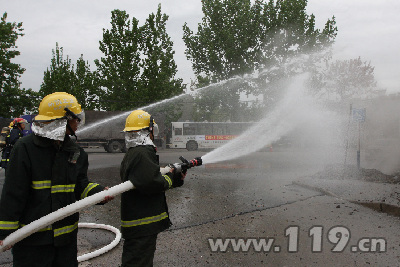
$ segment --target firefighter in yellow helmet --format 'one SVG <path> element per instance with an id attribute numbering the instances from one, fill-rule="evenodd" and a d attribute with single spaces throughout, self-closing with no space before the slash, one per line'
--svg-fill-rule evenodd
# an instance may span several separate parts
<path id="1" fill-rule="evenodd" d="M 124 242 L 122 257 L 122 266 L 152 266 L 154 255 L 156 248 L 156 241 L 158 233 L 170 227 L 171 223 L 169 217 L 167 204 L 165 195 L 165 191 L 169 189 L 182 186 L 184 182 L 185 174 L 177 172 L 173 169 L 165 175 L 161 174 L 157 155 L 156 154 L 156 147 L 153 142 L 154 138 L 158 131 L 158 128 L 152 116 L 143 110 L 135 110 L 127 117 L 124 130 L 126 145 L 128 150 L 121 164 L 120 175 L 123 182 L 130 180 L 136 189 L 128 191 L 122 194 L 121 201 L 121 229 Z"/>
<path id="2" fill-rule="evenodd" d="M 28 123 L 25 119 L 21 118 L 15 118 L 10 124 L 9 129 L 9 133 L 5 136 L 4 145 L 5 145 L 2 151 L 2 155 L 0 165 L 1 168 L 7 169 L 7 165 L 9 161 L 10 155 L 13 148 L 17 141 L 22 137 L 23 137 L 23 131 L 25 128 L 25 124 Z"/>
<path id="3" fill-rule="evenodd" d="M 0 202 L 0 241 L 14 231 L 54 211 L 64 207 L 76 201 L 106 189 L 98 184 L 89 182 L 87 175 L 88 165 L 88 154 L 71 139 L 69 135 L 75 135 L 78 125 L 84 121 L 84 112 L 74 96 L 63 92 L 58 92 L 45 96 L 40 104 L 38 114 L 35 118 L 32 127 L 33 134 L 21 138 L 13 148 L 8 166 Z M 13 248 L 13 256 L 14 266 L 78 266 L 77 259 L 77 230 L 79 214 L 75 213 L 44 228 L 15 244 Z M 108 201 L 113 197 L 106 197 L 104 203 Z"/>

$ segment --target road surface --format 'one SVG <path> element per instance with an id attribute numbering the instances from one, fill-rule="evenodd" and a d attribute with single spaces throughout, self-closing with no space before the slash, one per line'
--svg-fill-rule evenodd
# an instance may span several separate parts
<path id="1" fill-rule="evenodd" d="M 193 168 L 189 170 L 184 186 L 167 192 L 170 216 L 174 226 L 159 235 L 155 260 L 155 266 L 328 266 L 399 266 L 400 245 L 399 224 L 398 219 L 343 200 L 328 196 L 320 192 L 298 186 L 292 183 L 323 169 L 324 165 L 334 163 L 332 155 L 327 153 L 287 151 L 257 152 L 240 159 Z M 89 175 L 91 180 L 110 186 L 120 183 L 119 166 L 124 154 L 110 154 L 98 149 L 88 149 L 90 165 Z M 119 228 L 119 196 L 114 201 L 103 206 L 94 206 L 81 212 L 81 222 L 89 222 L 109 224 Z M 80 232 L 80 253 L 105 245 L 112 240 L 112 235 L 101 231 L 84 230 Z M 115 249 L 101 256 L 80 264 L 80 266 L 120 266 L 122 242 Z M 188 159 L 204 155 L 208 152 L 177 150 L 159 150 L 161 165 L 177 162 L 180 155 Z M 11 256 L 0 255 L 0 264 L 9 262 Z M 3 178 L 0 173 L 0 183 Z"/>

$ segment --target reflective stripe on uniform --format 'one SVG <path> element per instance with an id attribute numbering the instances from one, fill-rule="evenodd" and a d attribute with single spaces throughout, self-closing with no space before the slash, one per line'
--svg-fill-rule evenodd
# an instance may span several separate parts
<path id="1" fill-rule="evenodd" d="M 49 180 L 44 180 L 42 181 L 33 181 L 32 184 L 32 188 L 35 189 L 44 189 L 51 188 L 51 181 Z"/>
<path id="2" fill-rule="evenodd" d="M 167 181 L 169 185 L 169 188 L 173 187 L 172 186 L 172 182 L 169 176 L 167 175 L 163 175 L 163 176 Z"/>
<path id="3" fill-rule="evenodd" d="M 89 183 L 87 187 L 84 190 L 81 195 L 81 199 L 85 198 L 92 189 L 99 185 L 100 184 L 94 183 Z"/>
<path id="4" fill-rule="evenodd" d="M 0 221 L 0 230 L 11 230 L 18 229 L 19 225 L 19 222 L 17 221 Z"/>
<path id="5" fill-rule="evenodd" d="M 51 193 L 55 193 L 68 192 L 74 192 L 75 184 L 72 184 L 68 185 L 55 185 L 51 187 Z"/>
<path id="6" fill-rule="evenodd" d="M 130 221 L 121 221 L 121 226 L 124 227 L 130 227 L 142 225 L 148 224 L 160 221 L 168 217 L 168 213 L 164 212 L 159 215 L 144 218 Z"/>
<path id="7" fill-rule="evenodd" d="M 74 192 L 75 186 L 75 184 L 65 185 L 56 185 L 52 186 L 51 184 L 51 180 L 44 180 L 42 181 L 33 181 L 32 184 L 32 188 L 35 189 L 46 189 L 51 188 L 51 193 Z"/>
<path id="8" fill-rule="evenodd" d="M 9 161 L 9 159 L 3 159 L 0 161 Z"/>
<path id="9" fill-rule="evenodd" d="M 55 229 L 54 230 L 54 237 L 60 236 L 61 235 L 70 233 L 76 229 L 77 229 L 78 225 L 78 222 L 74 223 L 76 224 L 66 226 L 61 228 Z"/>

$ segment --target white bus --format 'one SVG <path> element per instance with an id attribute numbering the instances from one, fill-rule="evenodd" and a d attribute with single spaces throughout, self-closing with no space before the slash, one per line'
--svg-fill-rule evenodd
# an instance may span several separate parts
<path id="1" fill-rule="evenodd" d="M 190 151 L 205 148 L 215 148 L 220 146 L 235 138 L 254 124 L 255 123 L 243 122 L 172 122 L 172 136 L 170 142 L 170 148 L 185 148 Z"/>

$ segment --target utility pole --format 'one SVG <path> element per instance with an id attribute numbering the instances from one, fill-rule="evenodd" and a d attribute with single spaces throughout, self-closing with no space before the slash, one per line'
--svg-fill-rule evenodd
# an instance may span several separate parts
<path id="1" fill-rule="evenodd" d="M 345 154 L 344 163 L 344 167 L 346 166 L 347 156 L 348 149 L 349 143 L 349 132 L 350 124 L 352 113 L 352 104 L 350 104 L 350 108 L 349 115 L 347 131 L 346 136 L 346 141 Z"/>
<path id="2" fill-rule="evenodd" d="M 360 168 L 360 160 L 361 142 L 361 123 L 364 122 L 365 122 L 366 113 L 366 109 L 365 108 L 361 108 L 359 109 L 353 109 L 353 113 L 352 111 L 354 121 L 358 122 L 358 140 L 357 159 L 357 166 L 359 170 Z"/>

